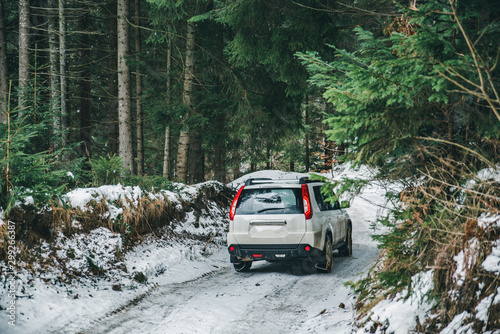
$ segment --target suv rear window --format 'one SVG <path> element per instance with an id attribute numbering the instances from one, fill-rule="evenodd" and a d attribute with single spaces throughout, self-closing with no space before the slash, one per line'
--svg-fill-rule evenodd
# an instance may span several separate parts
<path id="1" fill-rule="evenodd" d="M 293 214 L 304 213 L 301 188 L 263 188 L 261 189 L 243 189 L 238 202 L 235 213 L 236 215 L 265 214 Z"/>

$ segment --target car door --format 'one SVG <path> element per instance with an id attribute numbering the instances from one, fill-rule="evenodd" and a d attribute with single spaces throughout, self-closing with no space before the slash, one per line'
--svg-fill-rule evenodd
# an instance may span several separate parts
<path id="1" fill-rule="evenodd" d="M 333 204 L 326 200 L 326 196 L 321 192 L 321 185 L 313 186 L 314 195 L 317 203 L 322 203 L 318 205 L 325 219 L 332 227 L 333 231 L 332 241 L 334 245 L 339 243 L 345 240 L 346 226 L 347 221 L 344 213 L 341 209 L 338 201 Z"/>

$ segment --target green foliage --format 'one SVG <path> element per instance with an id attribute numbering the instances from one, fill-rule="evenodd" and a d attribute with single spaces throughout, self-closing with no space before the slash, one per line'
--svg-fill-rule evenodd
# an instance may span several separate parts
<path id="1" fill-rule="evenodd" d="M 148 279 L 146 275 L 142 272 L 136 272 L 133 277 L 134 280 L 139 283 L 144 284 L 146 283 Z"/>
<path id="2" fill-rule="evenodd" d="M 478 142 L 471 143 L 468 139 L 472 135 L 491 137 L 498 137 L 500 126 L 491 109 L 481 107 L 476 102 L 473 91 L 459 91 L 455 81 L 461 78 L 477 85 L 479 78 L 469 51 L 463 40 L 451 33 L 457 27 L 448 14 L 445 21 L 434 16 L 421 14 L 423 6 L 418 14 L 410 14 L 409 22 L 423 24 L 414 26 L 415 34 L 405 34 L 394 31 L 390 37 L 376 38 L 374 34 L 359 27 L 354 30 L 360 45 L 359 51 L 351 52 L 332 47 L 336 57 L 335 62 L 326 62 L 314 52 L 298 53 L 298 57 L 303 60 L 312 75 L 309 82 L 325 89 L 324 96 L 334 107 L 334 112 L 326 119 L 330 129 L 326 132 L 332 141 L 350 144 L 351 154 L 348 158 L 356 163 L 378 166 L 398 177 L 405 175 L 414 175 L 430 157 L 422 153 L 421 147 L 429 145 L 421 138 L 451 139 L 466 146 L 478 146 Z M 483 58 L 492 68 L 496 50 L 491 47 Z M 442 146 L 435 143 L 430 146 Z"/>
<path id="3" fill-rule="evenodd" d="M 38 115 L 38 123 L 27 122 L 28 118 L 33 117 L 33 111 L 25 108 L 24 112 L 26 116 L 22 119 L 12 117 L 12 113 L 8 112 L 8 122 L 0 125 L 0 171 L 0 209 L 4 210 L 7 215 L 17 203 L 32 205 L 37 208 L 41 208 L 61 195 L 66 188 L 66 184 L 71 179 L 64 170 L 54 170 L 57 160 L 62 155 L 63 151 L 52 152 L 44 150 L 36 150 L 47 128 L 47 121 L 42 118 L 43 114 Z"/>
<path id="4" fill-rule="evenodd" d="M 93 255 L 91 255 L 86 257 L 89 269 L 92 273 L 98 276 L 104 276 L 105 274 L 105 272 L 103 268 L 95 264 L 93 260 L 92 259 Z"/>
<path id="5" fill-rule="evenodd" d="M 125 171 L 122 158 L 116 155 L 107 155 L 109 156 L 99 158 L 92 160 L 91 165 L 91 169 L 92 183 L 94 186 L 103 185 L 117 184 L 122 182 L 122 176 Z"/>
<path id="6" fill-rule="evenodd" d="M 104 185 L 121 184 L 124 186 L 138 186 L 142 189 L 149 191 L 166 190 L 175 190 L 175 187 L 167 177 L 157 176 L 148 176 L 150 175 L 141 176 L 130 174 L 126 174 L 125 177 L 122 176 L 124 171 L 121 157 L 114 155 L 107 155 L 109 156 L 96 158 L 91 161 L 91 170 L 87 173 L 90 177 L 91 181 L 91 185 L 96 187 Z"/>
<path id="7" fill-rule="evenodd" d="M 125 186 L 138 186 L 142 189 L 153 192 L 163 190 L 169 190 L 174 191 L 178 189 L 175 184 L 166 177 L 158 176 L 145 176 L 129 175 L 123 179 L 120 183 Z"/>
<path id="8" fill-rule="evenodd" d="M 340 198 L 345 199 L 348 201 L 352 201 L 356 195 L 358 195 L 365 187 L 371 183 L 371 180 L 357 179 L 352 179 L 344 177 L 340 180 L 330 180 L 323 176 L 316 174 L 310 174 L 312 180 L 318 180 L 326 183 L 321 188 L 322 193 L 327 197 L 324 198 L 332 204 L 339 202 Z"/>

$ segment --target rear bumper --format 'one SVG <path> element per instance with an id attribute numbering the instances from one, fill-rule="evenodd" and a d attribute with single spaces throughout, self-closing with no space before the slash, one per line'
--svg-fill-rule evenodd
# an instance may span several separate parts
<path id="1" fill-rule="evenodd" d="M 321 250 L 314 248 L 309 244 L 289 245 L 279 245 L 273 244 L 267 245 L 263 244 L 255 245 L 243 245 L 231 244 L 228 248 L 230 256 L 231 262 L 267 260 L 268 261 L 282 261 L 296 258 L 317 257 L 321 256 Z"/>

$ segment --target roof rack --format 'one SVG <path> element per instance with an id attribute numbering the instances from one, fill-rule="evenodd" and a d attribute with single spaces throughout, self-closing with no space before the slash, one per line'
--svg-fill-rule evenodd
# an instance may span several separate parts
<path id="1" fill-rule="evenodd" d="M 306 177 L 302 177 L 299 179 L 283 179 L 261 178 L 250 178 L 245 181 L 246 186 L 258 184 L 262 184 L 283 183 L 294 183 L 303 184 L 315 182 Z"/>

